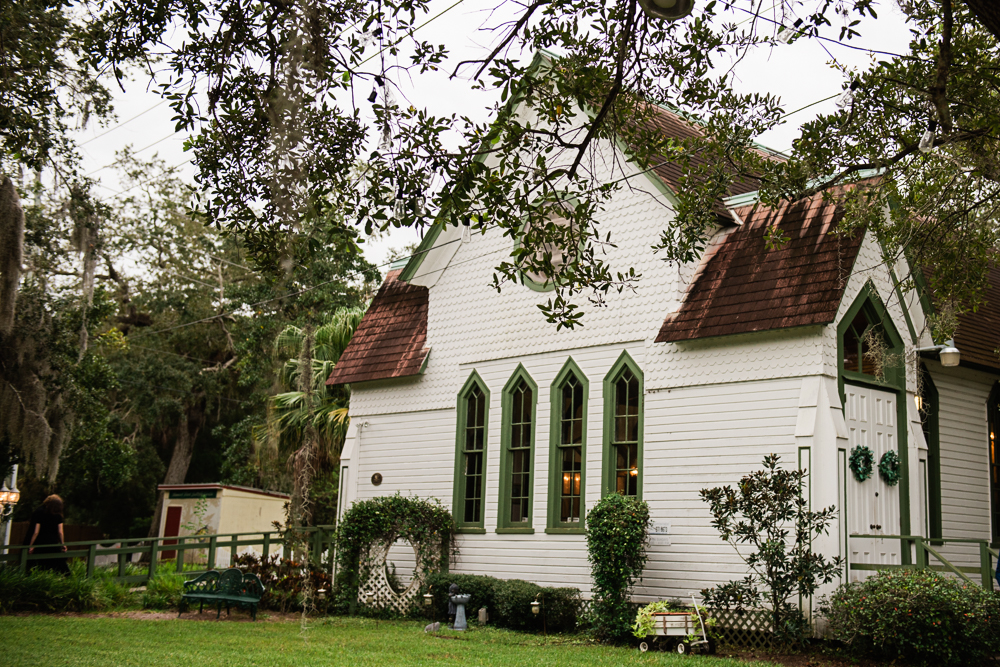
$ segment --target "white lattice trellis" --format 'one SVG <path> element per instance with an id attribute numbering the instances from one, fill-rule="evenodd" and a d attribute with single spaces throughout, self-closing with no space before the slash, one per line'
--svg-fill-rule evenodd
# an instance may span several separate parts
<path id="1" fill-rule="evenodd" d="M 388 580 L 386 566 L 389 551 L 396 539 L 374 542 L 362 559 L 367 575 L 358 589 L 358 602 L 373 608 L 383 609 L 390 608 L 401 614 L 407 614 L 415 603 L 417 594 L 423 584 L 426 575 L 423 568 L 419 566 L 421 555 L 418 545 L 412 545 L 417 565 L 414 571 L 412 580 L 402 593 L 398 593 L 393 589 Z"/>

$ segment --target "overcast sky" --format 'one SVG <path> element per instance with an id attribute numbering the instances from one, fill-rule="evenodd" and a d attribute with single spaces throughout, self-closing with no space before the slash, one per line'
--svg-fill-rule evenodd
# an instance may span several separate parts
<path id="1" fill-rule="evenodd" d="M 120 188 L 114 171 L 106 167 L 114 161 L 115 152 L 130 144 L 144 160 L 158 154 L 169 165 L 185 165 L 183 174 L 190 179 L 194 172 L 182 147 L 187 135 L 174 134 L 171 108 L 147 87 L 149 79 L 139 77 L 116 94 L 117 121 L 106 128 L 91 126 L 79 132 L 84 171 L 100 181 L 98 193 L 110 196 Z M 770 93 L 780 96 L 786 110 L 790 112 L 840 92 L 845 76 L 831 67 L 832 57 L 849 68 L 865 68 L 872 62 L 872 54 L 834 43 L 803 38 L 790 45 L 754 53 L 737 65 L 738 91 Z M 498 24 L 498 16 L 488 12 L 497 3 L 479 0 L 432 0 L 428 23 L 416 33 L 418 38 L 449 46 L 453 63 L 487 54 L 493 35 L 479 28 Z M 409 103 L 439 115 L 455 113 L 484 121 L 500 97 L 495 92 L 471 91 L 469 82 L 459 78 L 448 80 L 452 68 L 396 81 L 402 97 Z M 880 19 L 861 24 L 862 37 L 853 39 L 851 45 L 895 53 L 905 53 L 910 35 L 894 2 L 883 2 L 876 6 Z M 788 122 L 757 139 L 763 144 L 778 150 L 788 150 L 799 126 L 819 113 L 833 111 L 835 102 L 829 100 L 792 115 Z M 366 244 L 366 257 L 375 264 L 383 264 L 391 248 L 399 248 L 418 239 L 417 231 L 405 229 Z M 369 89 L 356 93 L 364 110 Z M 828 37 L 837 37 L 837 29 L 828 29 Z M 706 0 L 696 0 L 696 8 Z"/>

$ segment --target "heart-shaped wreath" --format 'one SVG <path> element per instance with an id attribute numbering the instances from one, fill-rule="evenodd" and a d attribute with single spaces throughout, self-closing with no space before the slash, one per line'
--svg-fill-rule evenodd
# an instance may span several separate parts
<path id="1" fill-rule="evenodd" d="M 862 445 L 858 445 L 852 449 L 849 459 L 849 466 L 855 478 L 859 482 L 863 482 L 872 476 L 873 470 L 874 458 L 872 450 L 866 446 Z"/>
<path id="2" fill-rule="evenodd" d="M 878 466 L 880 475 L 888 486 L 894 486 L 899 483 L 900 475 L 899 470 L 900 462 L 897 453 L 892 450 L 888 450 L 881 458 Z"/>

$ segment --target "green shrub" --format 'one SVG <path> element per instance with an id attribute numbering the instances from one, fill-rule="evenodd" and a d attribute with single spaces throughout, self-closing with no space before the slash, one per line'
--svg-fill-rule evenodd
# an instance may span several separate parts
<path id="1" fill-rule="evenodd" d="M 0 567 L 0 612 L 5 613 L 20 611 L 83 611 L 98 608 L 97 583 L 96 579 L 88 579 L 72 571 L 70 575 L 64 575 L 49 571 L 37 570 L 25 574 L 15 567 Z"/>
<path id="2" fill-rule="evenodd" d="M 880 571 L 863 581 L 841 585 L 823 605 L 834 637 L 845 642 L 857 655 L 892 660 L 900 659 L 927 665 L 966 665 L 983 664 L 1000 651 L 1000 595 L 973 585 L 965 585 L 928 570 Z"/>
<path id="3" fill-rule="evenodd" d="M 648 529 L 650 521 L 648 505 L 639 499 L 615 493 L 600 499 L 587 516 L 588 532 L 587 536 L 588 558 L 591 564 L 594 596 L 591 612 L 594 633 L 599 640 L 625 643 L 630 640 L 632 626 L 635 614 L 630 603 L 631 592 L 635 581 L 639 579 L 647 559 Z"/>
<path id="4" fill-rule="evenodd" d="M 570 632 L 576 628 L 581 603 L 579 590 L 574 588 L 549 588 L 521 580 L 504 580 L 488 576 L 437 573 L 429 576 L 421 595 L 429 590 L 433 597 L 434 618 L 444 619 L 447 613 L 449 588 L 452 583 L 458 584 L 460 592 L 471 595 L 467 610 L 468 619 L 474 622 L 481 607 L 487 607 L 490 624 L 500 627 L 533 632 Z M 532 601 L 540 602 L 540 612 L 537 616 L 531 612 Z"/>
<path id="5" fill-rule="evenodd" d="M 183 591 L 183 583 L 188 579 L 179 573 L 164 573 L 155 576 L 147 581 L 145 591 L 142 596 L 142 608 L 147 609 L 153 609 L 162 610 L 179 608 Z"/>

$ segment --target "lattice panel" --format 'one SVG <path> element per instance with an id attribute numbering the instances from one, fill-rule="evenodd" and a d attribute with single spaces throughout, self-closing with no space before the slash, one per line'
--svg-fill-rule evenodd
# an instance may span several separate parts
<path id="1" fill-rule="evenodd" d="M 394 540 L 386 542 L 377 542 L 372 545 L 363 561 L 367 564 L 368 576 L 358 588 L 358 602 L 374 609 L 391 609 L 402 615 L 408 614 L 416 602 L 416 598 L 425 578 L 423 568 L 417 567 L 410 583 L 402 593 L 397 593 L 390 584 L 387 577 L 386 564 L 388 553 Z M 414 544 L 415 561 L 420 563 L 420 553 Z"/>
<path id="2" fill-rule="evenodd" d="M 741 613 L 734 610 L 713 609 L 708 614 L 716 620 L 715 633 L 720 643 L 729 646 L 750 649 L 771 649 L 775 647 L 772 618 L 769 610 L 748 610 Z"/>

